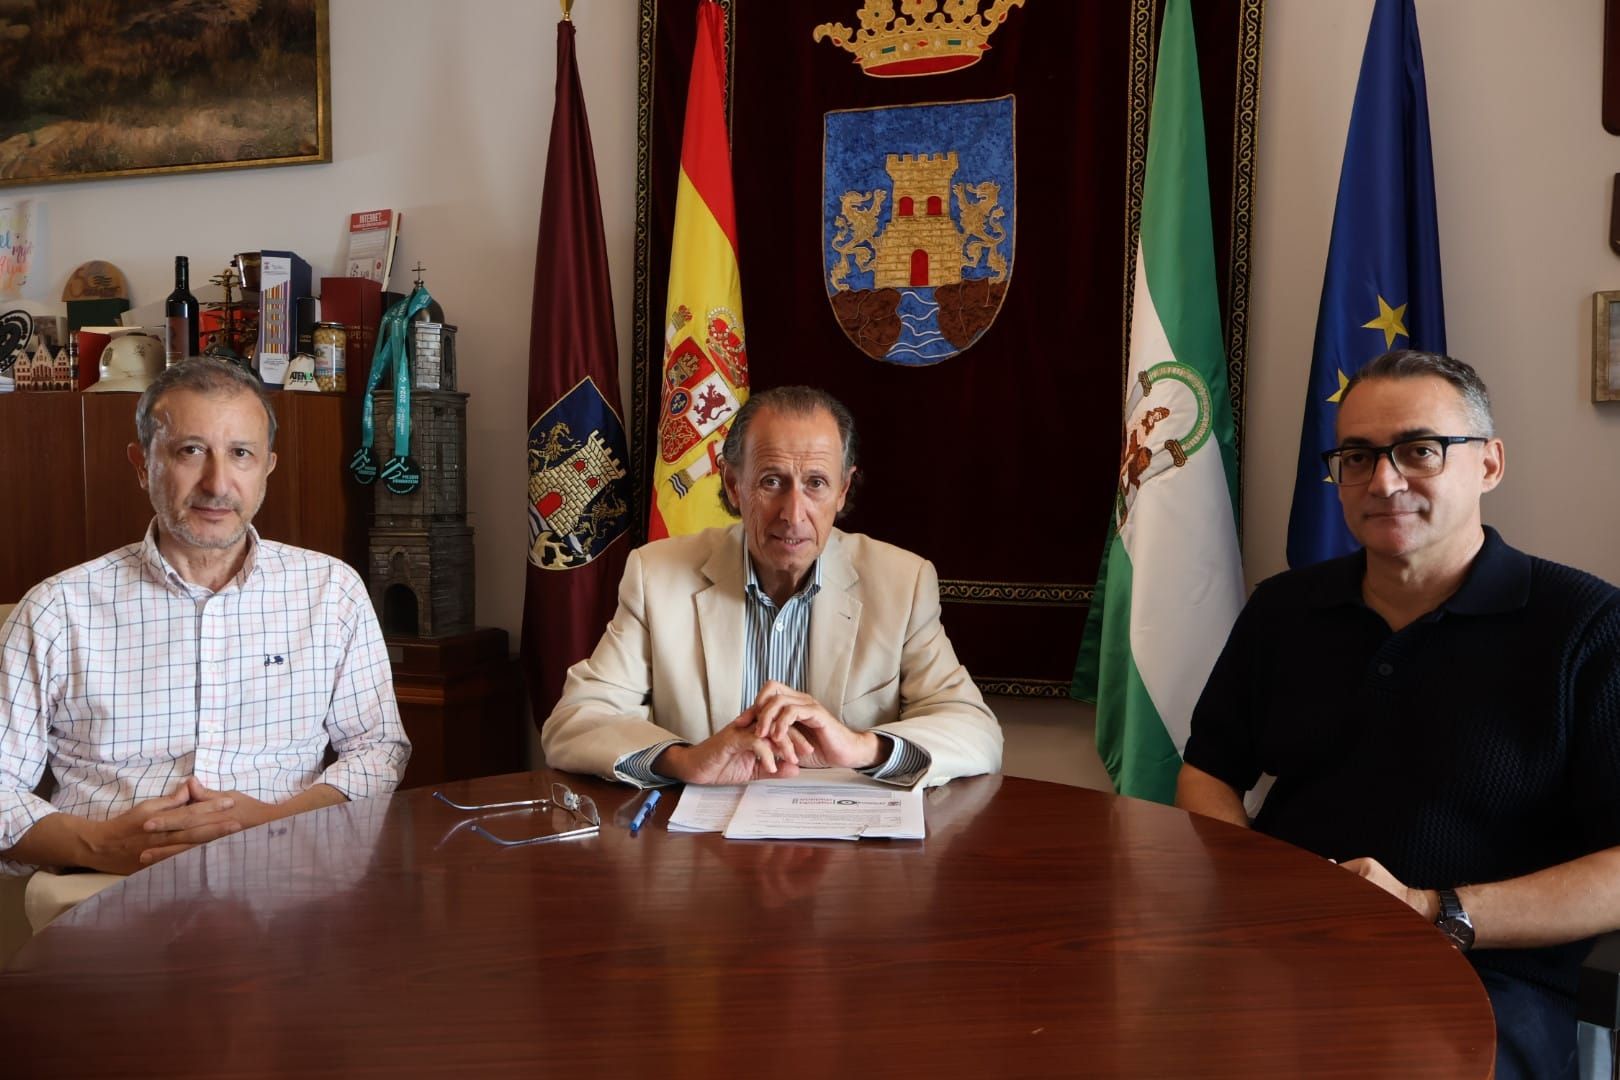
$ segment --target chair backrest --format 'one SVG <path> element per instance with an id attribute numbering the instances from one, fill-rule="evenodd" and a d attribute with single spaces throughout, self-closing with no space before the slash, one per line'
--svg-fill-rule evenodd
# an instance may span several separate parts
<path id="1" fill-rule="evenodd" d="M 16 604 L 12 603 L 0 603 L 0 624 L 3 624 L 5 620 L 9 615 L 11 611 L 15 608 Z"/>
<path id="2" fill-rule="evenodd" d="M 1580 1080 L 1609 1080 L 1620 1075 L 1620 1056 L 1617 1052 L 1617 1034 L 1620 1030 L 1620 931 L 1611 931 L 1597 937 L 1580 970 L 1577 995 L 1577 1047 Z"/>

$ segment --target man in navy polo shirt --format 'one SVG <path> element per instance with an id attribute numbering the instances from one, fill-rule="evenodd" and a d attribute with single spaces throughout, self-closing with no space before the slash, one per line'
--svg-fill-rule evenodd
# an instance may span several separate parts
<path id="1" fill-rule="evenodd" d="M 1238 620 L 1193 715 L 1177 796 L 1178 806 L 1248 827 L 1242 796 L 1266 773 L 1277 779 L 1252 827 L 1332 859 L 1402 899 L 1469 955 L 1497 1013 L 1499 1078 L 1575 1076 L 1574 994 L 1580 961 L 1595 934 L 1620 927 L 1620 591 L 1591 575 L 1516 551 L 1481 521 L 1481 497 L 1500 483 L 1506 462 L 1484 385 L 1468 364 L 1435 354 L 1399 350 L 1377 358 L 1352 379 L 1340 399 L 1337 448 L 1324 456 L 1360 553 L 1273 577 L 1259 586 Z"/>

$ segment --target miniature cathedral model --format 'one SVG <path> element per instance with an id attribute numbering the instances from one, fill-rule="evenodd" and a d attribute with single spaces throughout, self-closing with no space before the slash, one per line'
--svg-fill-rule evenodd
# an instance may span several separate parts
<path id="1" fill-rule="evenodd" d="M 436 303 L 426 312 L 438 350 L 431 359 L 417 354 L 425 334 L 413 332 L 409 350 L 413 387 L 410 397 L 411 453 L 420 468 L 421 484 L 407 495 L 393 494 L 382 482 L 373 486 L 374 502 L 369 541 L 369 592 L 385 635 L 437 638 L 471 631 L 474 627 L 474 534 L 467 520 L 466 431 L 467 394 L 456 391 L 453 357 L 453 326 L 446 326 Z M 375 395 L 377 449 L 386 457 L 394 448 L 394 393 L 381 391 Z"/>

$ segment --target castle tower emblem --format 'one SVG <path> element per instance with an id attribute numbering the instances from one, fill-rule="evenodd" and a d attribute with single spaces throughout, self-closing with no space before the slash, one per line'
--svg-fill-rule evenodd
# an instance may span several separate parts
<path id="1" fill-rule="evenodd" d="M 993 324 L 1011 280 L 1016 192 L 1013 97 L 989 100 L 829 112 L 825 117 L 823 235 L 824 280 L 835 317 L 850 340 L 871 358 L 914 367 L 938 363 L 972 346 Z"/>
<path id="2" fill-rule="evenodd" d="M 890 178 L 893 210 L 889 226 L 878 240 L 874 276 L 877 289 L 949 285 L 961 282 L 962 233 L 950 214 L 951 182 L 959 164 L 957 153 L 922 155 L 889 154 L 886 158 L 886 172 Z"/>
<path id="3" fill-rule="evenodd" d="M 588 377 L 538 418 L 530 429 L 528 451 L 529 561 L 542 569 L 564 570 L 587 564 L 627 530 L 629 521 L 623 425 Z"/>
<path id="4" fill-rule="evenodd" d="M 530 479 L 530 499 L 542 530 L 557 534 L 577 550 L 584 550 L 574 533 L 593 498 L 615 480 L 623 478 L 626 473 L 604 444 L 600 432 L 591 432 L 583 445 L 573 442 L 567 425 L 559 422 L 548 434 L 549 444 L 566 454 L 565 446 L 574 448 L 561 462 L 532 473 Z"/>

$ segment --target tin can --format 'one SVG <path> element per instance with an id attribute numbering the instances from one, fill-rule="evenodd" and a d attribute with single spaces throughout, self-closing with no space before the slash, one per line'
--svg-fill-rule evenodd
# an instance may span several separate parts
<path id="1" fill-rule="evenodd" d="M 319 390 L 342 392 L 346 390 L 346 328 L 342 322 L 318 322 L 314 329 L 315 382 Z"/>

